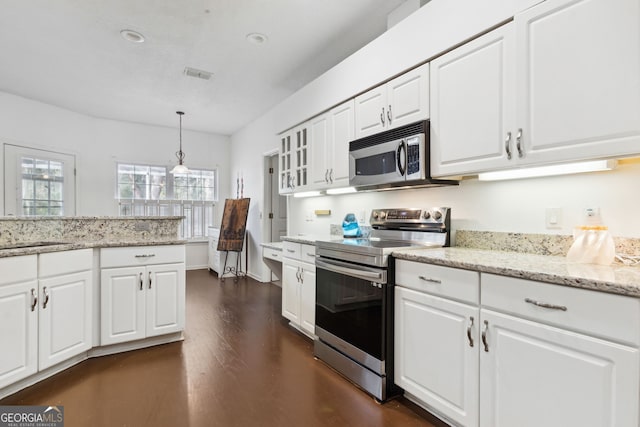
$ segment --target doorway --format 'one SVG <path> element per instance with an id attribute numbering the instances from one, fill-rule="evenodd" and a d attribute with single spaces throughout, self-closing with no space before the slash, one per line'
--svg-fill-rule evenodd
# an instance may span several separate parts
<path id="1" fill-rule="evenodd" d="M 287 236 L 287 197 L 279 195 L 279 155 L 277 150 L 264 154 L 264 205 L 265 205 L 263 225 L 263 242 L 281 242 L 283 236 Z M 281 278 L 277 275 L 281 274 L 281 268 L 277 269 L 279 274 L 274 274 L 265 262 L 265 270 L 263 276 L 267 281 L 278 283 Z"/>

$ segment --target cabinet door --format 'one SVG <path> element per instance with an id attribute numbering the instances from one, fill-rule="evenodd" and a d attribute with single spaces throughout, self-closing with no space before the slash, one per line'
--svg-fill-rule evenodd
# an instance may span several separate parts
<path id="1" fill-rule="evenodd" d="M 329 168 L 328 161 L 329 157 L 328 152 L 330 148 L 330 120 L 331 116 L 327 113 L 314 118 L 310 122 L 309 127 L 311 151 L 312 173 L 312 185 L 316 188 L 322 189 L 327 187 L 329 183 Z"/>
<path id="2" fill-rule="evenodd" d="M 354 139 L 354 100 L 351 100 L 333 109 L 330 113 L 330 131 L 329 142 L 330 146 L 327 151 L 327 155 L 329 163 L 329 177 L 330 185 L 336 187 L 344 187 L 348 185 L 349 181 L 349 142 Z"/>
<path id="3" fill-rule="evenodd" d="M 146 271 L 144 267 L 128 267 L 122 268 L 101 269 L 101 345 L 106 345 L 145 338 L 145 290 L 144 283 Z"/>
<path id="4" fill-rule="evenodd" d="M 420 400 L 428 407 L 465 426 L 478 426 L 478 387 L 479 383 L 478 336 L 479 308 L 399 287 L 395 287 L 395 383 Z"/>
<path id="5" fill-rule="evenodd" d="M 513 132 L 515 96 L 514 28 L 511 22 L 432 61 L 431 66 L 431 171 L 433 177 L 472 173 L 505 167 L 515 161 L 514 155 L 515 149 Z"/>
<path id="6" fill-rule="evenodd" d="M 0 349 L 0 388 L 4 387 L 37 372 L 38 366 L 38 305 L 36 301 L 38 294 L 38 285 L 36 280 L 26 282 L 0 286 Z"/>
<path id="7" fill-rule="evenodd" d="M 294 182 L 293 191 L 305 189 L 310 183 L 310 166 L 309 162 L 310 158 L 309 139 L 309 133 L 308 124 L 304 124 L 296 129 L 294 133 L 295 147 L 295 170 L 293 174 L 293 178 Z"/>
<path id="8" fill-rule="evenodd" d="M 386 85 L 381 85 L 355 98 L 355 138 L 357 139 L 380 132 L 386 129 L 388 125 L 386 116 L 387 98 L 387 89 Z"/>
<path id="9" fill-rule="evenodd" d="M 481 373 L 480 402 L 481 426 L 553 427 L 578 426 L 584 427 L 638 426 L 639 376 L 640 357 L 637 349 L 621 345 L 483 309 L 481 315 L 483 331 L 487 325 L 486 336 L 487 348 L 481 347 Z"/>
<path id="10" fill-rule="evenodd" d="M 279 180 L 279 192 L 282 194 L 290 193 L 292 189 L 292 170 L 293 136 L 293 132 L 290 131 L 280 135 L 279 164 L 279 171 L 280 175 Z"/>
<path id="11" fill-rule="evenodd" d="M 40 295 L 39 332 L 39 369 L 42 370 L 88 350 L 92 345 L 92 292 L 93 288 L 91 270 L 77 273 L 39 280 Z"/>
<path id="12" fill-rule="evenodd" d="M 543 163 L 640 153 L 640 3 L 636 0 L 547 0 L 515 17 L 518 41 L 517 58 L 518 88 L 517 130 L 522 130 L 522 142 L 525 148 L 525 160 L 529 163 Z"/>
<path id="13" fill-rule="evenodd" d="M 388 128 L 394 128 L 422 120 L 429 118 L 429 64 L 427 63 L 402 75 L 386 84 L 388 93 L 386 110 L 387 122 Z"/>
<path id="14" fill-rule="evenodd" d="M 146 294 L 146 336 L 148 337 L 182 331 L 184 327 L 185 317 L 185 265 L 181 263 L 173 264 L 153 265 L 147 267 L 145 282 Z"/>
<path id="15" fill-rule="evenodd" d="M 288 319 L 295 324 L 300 324 L 300 282 L 298 278 L 300 273 L 298 263 L 293 263 L 289 260 L 284 259 L 283 262 L 282 297 L 282 316 Z"/>
<path id="16" fill-rule="evenodd" d="M 315 336 L 315 322 L 316 280 L 315 267 L 309 266 L 304 266 L 301 274 L 300 297 L 300 319 L 302 329 L 310 334 Z"/>

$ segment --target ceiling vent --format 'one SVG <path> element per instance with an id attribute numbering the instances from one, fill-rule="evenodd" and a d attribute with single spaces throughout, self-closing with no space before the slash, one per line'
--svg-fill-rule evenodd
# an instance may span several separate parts
<path id="1" fill-rule="evenodd" d="M 212 77 L 213 73 L 206 71 L 200 70 L 193 68 L 189 67 L 185 67 L 184 72 L 185 75 L 191 77 L 199 78 L 201 79 L 208 80 Z"/>

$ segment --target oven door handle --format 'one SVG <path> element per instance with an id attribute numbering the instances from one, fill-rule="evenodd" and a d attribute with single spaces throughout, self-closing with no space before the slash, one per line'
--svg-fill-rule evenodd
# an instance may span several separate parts
<path id="1" fill-rule="evenodd" d="M 319 259 L 316 259 L 316 267 L 319 267 L 329 271 L 345 274 L 349 276 L 361 278 L 367 280 L 383 280 L 383 273 L 380 271 L 365 270 L 352 265 L 353 264 L 344 263 L 337 261 L 331 261 Z"/>

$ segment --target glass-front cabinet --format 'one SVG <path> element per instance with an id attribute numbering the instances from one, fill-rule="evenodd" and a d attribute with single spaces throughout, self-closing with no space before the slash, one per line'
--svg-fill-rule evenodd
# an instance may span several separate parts
<path id="1" fill-rule="evenodd" d="M 280 194 L 286 194 L 306 188 L 309 184 L 310 175 L 309 164 L 309 157 L 310 143 L 309 132 L 307 123 L 303 124 L 279 135 L 279 152 L 280 161 L 279 190 Z"/>

